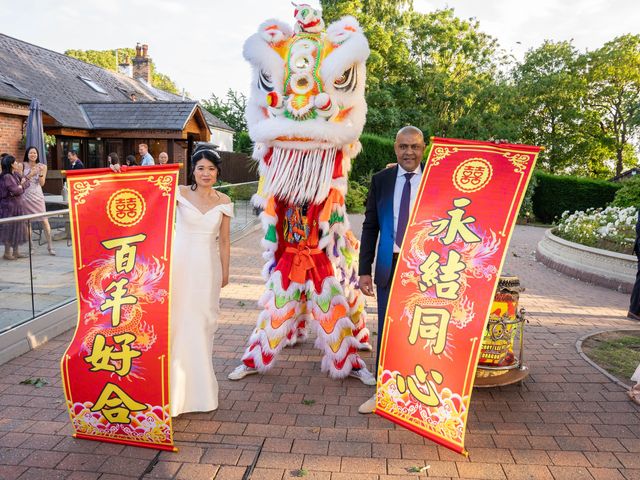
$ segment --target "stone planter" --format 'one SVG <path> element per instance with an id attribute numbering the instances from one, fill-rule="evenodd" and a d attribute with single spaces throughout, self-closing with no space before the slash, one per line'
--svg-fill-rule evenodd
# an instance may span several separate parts
<path id="1" fill-rule="evenodd" d="M 635 256 L 598 249 L 567 241 L 553 234 L 550 229 L 545 232 L 545 237 L 539 242 L 536 252 L 536 258 L 545 265 L 572 277 L 626 293 L 630 293 L 634 285 L 638 262 Z"/>

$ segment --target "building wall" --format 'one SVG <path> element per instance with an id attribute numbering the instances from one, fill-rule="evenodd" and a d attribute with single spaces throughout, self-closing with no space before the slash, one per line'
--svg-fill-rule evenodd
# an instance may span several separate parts
<path id="1" fill-rule="evenodd" d="M 213 128 L 211 130 L 211 143 L 219 146 L 219 150 L 233 152 L 233 133 L 225 130 L 220 130 Z"/>
<path id="2" fill-rule="evenodd" d="M 22 144 L 23 128 L 23 124 L 29 112 L 28 106 L 11 102 L 0 101 L 0 153 L 10 153 L 19 159 L 23 158 L 25 150 Z"/>

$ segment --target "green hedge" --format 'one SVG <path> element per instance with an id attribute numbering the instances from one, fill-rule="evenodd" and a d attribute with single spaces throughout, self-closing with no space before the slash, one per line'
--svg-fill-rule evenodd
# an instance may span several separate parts
<path id="1" fill-rule="evenodd" d="M 537 218 L 544 223 L 552 223 L 556 217 L 560 217 L 564 211 L 583 211 L 589 208 L 606 207 L 614 198 L 616 192 L 622 185 L 608 181 L 568 176 L 559 176 L 537 171 L 535 172 L 537 183 L 533 197 L 533 210 Z"/>
<path id="2" fill-rule="evenodd" d="M 613 206 L 624 207 L 628 207 L 633 206 L 637 208 L 640 206 L 640 178 L 636 176 L 621 182 L 621 188 L 616 192 L 614 201 L 612 203 Z"/>
<path id="3" fill-rule="evenodd" d="M 352 169 L 350 175 L 351 179 L 368 186 L 370 180 L 371 174 L 382 170 L 388 163 L 397 161 L 394 151 L 394 140 L 388 138 L 370 134 L 364 134 L 359 138 L 362 145 L 362 151 L 356 158 L 352 160 Z"/>

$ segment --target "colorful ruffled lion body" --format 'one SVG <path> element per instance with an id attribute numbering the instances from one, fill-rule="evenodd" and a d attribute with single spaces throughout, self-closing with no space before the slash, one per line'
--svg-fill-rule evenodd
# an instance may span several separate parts
<path id="1" fill-rule="evenodd" d="M 242 360 L 246 366 L 261 371 L 267 370 L 281 349 L 305 338 L 307 324 L 316 326 L 317 336 L 316 347 L 323 351 L 322 369 L 337 379 L 365 366 L 357 351 L 369 348 L 369 333 L 365 325 L 364 299 L 357 287 L 357 261 L 359 244 L 350 230 L 345 203 L 351 160 L 361 148 L 358 140 L 365 122 L 366 108 L 364 93 L 365 63 L 369 53 L 368 43 L 355 19 L 347 16 L 326 28 L 318 12 L 307 5 L 296 5 L 296 31 L 276 20 L 267 20 L 245 44 L 244 56 L 253 66 L 253 80 L 246 114 L 250 135 L 255 144 L 253 157 L 259 162 L 260 188 L 253 202 L 264 210 L 261 216 L 265 232 L 264 247 L 266 290 L 259 302 L 263 308 Z"/>

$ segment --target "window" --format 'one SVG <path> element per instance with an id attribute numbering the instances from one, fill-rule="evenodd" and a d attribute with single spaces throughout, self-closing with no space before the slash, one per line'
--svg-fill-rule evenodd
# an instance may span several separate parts
<path id="1" fill-rule="evenodd" d="M 79 76 L 79 78 L 95 91 L 99 93 L 107 95 L 105 94 L 109 93 L 106 91 L 98 84 L 93 80 L 87 77 Z"/>

